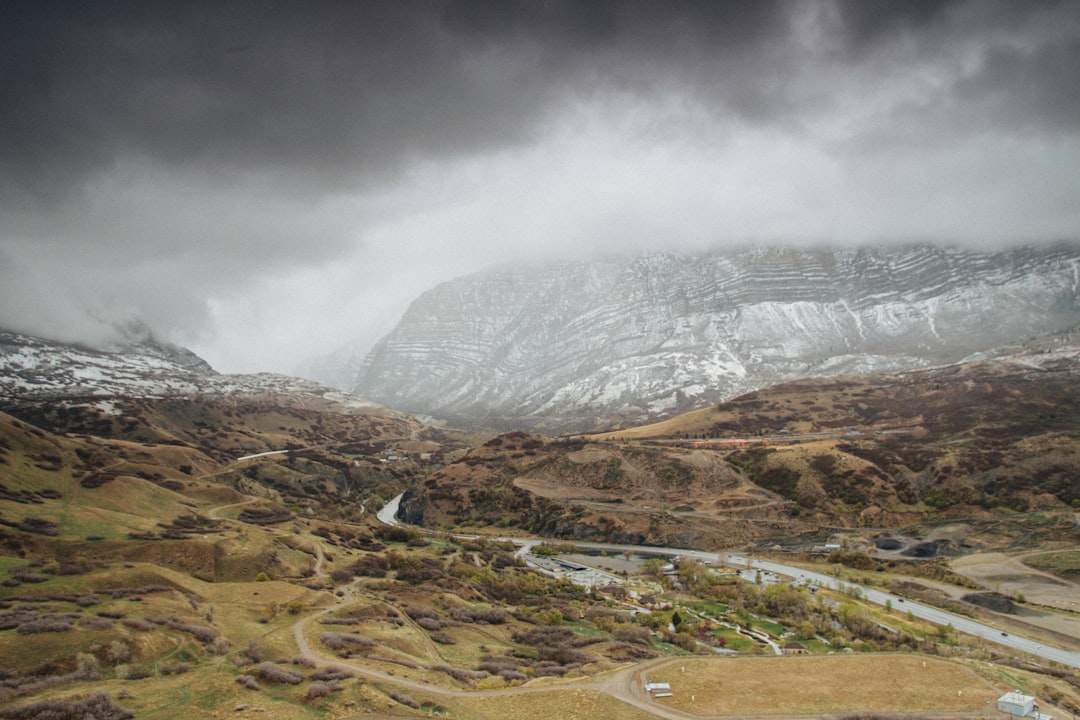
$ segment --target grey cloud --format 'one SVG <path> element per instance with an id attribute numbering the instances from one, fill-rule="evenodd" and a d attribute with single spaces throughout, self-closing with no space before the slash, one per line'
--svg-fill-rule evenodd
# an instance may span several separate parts
<path id="1" fill-rule="evenodd" d="M 650 82 L 702 82 L 705 77 L 728 78 L 745 96 L 752 83 L 738 81 L 742 54 L 785 32 L 784 16 L 772 2 L 727 3 L 523 2 L 418 2 L 221 4 L 211 3 L 9 4 L 1 33 L 9 54 L 0 82 L 4 137 L 15 139 L 3 149 L 6 179 L 34 195 L 50 195 L 81 177 L 107 167 L 117 155 L 136 154 L 172 164 L 262 166 L 309 174 L 331 184 L 367 180 L 417 156 L 438 155 L 527 140 L 574 87 L 589 93 L 599 82 L 637 91 Z"/>
<path id="2" fill-rule="evenodd" d="M 988 124 L 1003 125 L 1013 132 L 1048 131 L 1075 134 L 1080 130 L 1080 85 L 1077 81 L 1080 64 L 1080 26 L 1076 35 L 1063 41 L 1032 48 L 1000 46 L 990 49 L 978 73 L 959 82 L 956 89 L 958 102 L 970 111 L 970 120 L 984 126 Z"/>
<path id="3" fill-rule="evenodd" d="M 828 87 L 819 88 L 819 98 L 806 98 L 800 87 L 814 71 L 831 72 L 814 50 L 792 45 L 792 16 L 813 6 L 826 13 L 831 3 L 803 5 L 751 0 L 731 2 L 498 1 L 460 2 L 270 3 L 228 4 L 207 2 L 9 3 L 5 7 L 0 40 L 6 49 L 0 83 L 3 182 L 36 197 L 52 197 L 129 153 L 172 165 L 254 168 L 301 176 L 300 190 L 380 181 L 417 157 L 445 156 L 532 140 L 553 112 L 574 95 L 613 90 L 649 94 L 680 86 L 717 109 L 756 122 L 781 121 L 828 98 Z M 924 34 L 940 47 L 968 39 L 958 19 L 972 2 L 851 0 L 837 5 L 838 24 L 829 29 L 843 45 L 861 48 L 891 43 L 901 34 Z M 975 15 L 988 25 L 1018 24 L 1045 10 L 1077 15 L 1051 3 L 975 5 Z M 1038 60 L 1028 75 L 1018 67 L 1019 79 L 1048 85 L 1074 66 L 1073 52 L 1037 53 L 1054 76 L 1043 76 Z M 1064 119 L 1072 108 L 1047 104 L 1030 109 Z M 986 74 L 1013 66 L 999 49 Z M 1009 98 L 1030 85 L 1003 88 Z"/>
<path id="4" fill-rule="evenodd" d="M 1078 227 L 1069 202 L 1080 141 L 1080 4 L 1073 2 L 815 0 L 811 1 L 385 0 L 358 2 L 132 0 L 104 3 L 25 0 L 0 4 L 0 301 L 0 324 L 76 329 L 136 316 L 162 329 L 197 337 L 223 324 L 265 338 L 261 306 L 289 307 L 275 283 L 326 268 L 338 269 L 337 290 L 363 296 L 373 314 L 408 301 L 390 294 L 448 272 L 548 253 L 761 239 L 871 241 L 916 235 L 978 242 L 988 228 L 1027 239 Z M 1037 177 L 1044 201 L 1026 196 Z M 302 299 L 310 310 L 329 287 Z M 413 281 L 392 279 L 407 264 Z"/>
<path id="5" fill-rule="evenodd" d="M 908 0 L 901 2 L 894 0 L 843 0 L 839 5 L 847 44 L 850 48 L 858 50 L 879 42 L 884 38 L 892 39 L 897 33 L 925 32 L 943 19 L 949 9 L 960 4 L 954 0 Z"/>

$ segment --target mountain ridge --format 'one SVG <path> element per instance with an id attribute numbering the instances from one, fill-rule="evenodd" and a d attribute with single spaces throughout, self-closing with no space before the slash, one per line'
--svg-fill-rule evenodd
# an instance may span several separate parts
<path id="1" fill-rule="evenodd" d="M 506 268 L 460 278 L 437 286 L 414 301 L 396 328 L 368 352 L 352 391 L 413 414 L 441 418 L 452 423 L 555 430 L 586 430 L 611 421 L 634 425 L 797 377 L 913 368 L 955 361 L 1030 337 L 1064 331 L 1080 324 L 1080 243 L 1064 243 L 991 252 L 925 245 L 839 250 L 759 247 L 681 255 L 663 253 L 533 268 Z"/>
<path id="2" fill-rule="evenodd" d="M 203 359 L 188 349 L 148 338 L 98 349 L 0 330 L 0 397 L 13 402 L 39 402 L 51 400 L 89 404 L 115 397 L 130 399 L 158 399 L 203 396 L 265 398 L 287 405 L 306 407 L 314 406 L 346 413 L 384 414 L 405 417 L 401 413 L 310 380 L 276 373 L 220 374 Z"/>

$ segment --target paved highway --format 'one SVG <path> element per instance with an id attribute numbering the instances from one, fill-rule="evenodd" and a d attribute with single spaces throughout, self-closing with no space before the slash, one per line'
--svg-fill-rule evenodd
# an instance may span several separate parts
<path id="1" fill-rule="evenodd" d="M 626 552 L 674 557 L 692 558 L 704 563 L 746 567 L 811 582 L 819 586 L 842 591 L 856 589 L 862 598 L 883 606 L 891 602 L 894 610 L 909 611 L 916 617 L 943 626 L 951 626 L 957 631 L 1008 647 L 1020 653 L 1035 656 L 1075 668 L 1080 668 L 1080 652 L 1066 650 L 1020 636 L 941 609 L 908 600 L 865 586 L 845 581 L 832 576 L 779 563 L 733 555 L 678 548 L 564 541 L 549 539 L 551 543 L 568 542 L 581 549 L 604 551 L 617 554 Z M 378 514 L 379 519 L 386 524 L 399 524 L 395 517 L 401 495 L 388 503 Z M 543 541 L 535 538 L 497 538 L 514 544 L 531 546 Z"/>
<path id="2" fill-rule="evenodd" d="M 898 598 L 889 593 L 841 580 L 836 577 L 764 560 L 750 559 L 729 554 L 726 558 L 727 564 L 746 566 L 812 582 L 821 586 L 833 589 L 857 588 L 864 599 L 882 605 L 891 602 L 894 609 L 911 612 L 914 616 L 943 626 L 950 625 L 957 631 L 1011 648 L 1021 653 L 1028 654 L 1075 668 L 1080 668 L 1080 652 L 1070 651 L 1055 647 L 1001 630 L 966 617 L 912 601 Z"/>

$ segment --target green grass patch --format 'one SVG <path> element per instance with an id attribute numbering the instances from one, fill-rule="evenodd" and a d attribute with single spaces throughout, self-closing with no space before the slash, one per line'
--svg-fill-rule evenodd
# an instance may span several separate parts
<path id="1" fill-rule="evenodd" d="M 835 649 L 829 644 L 816 639 L 807 640 L 801 641 L 805 648 L 812 654 L 826 654 L 833 651 Z"/>
<path id="2" fill-rule="evenodd" d="M 757 647 L 757 643 L 729 628 L 720 628 L 713 633 L 714 637 L 723 638 L 725 647 L 730 650 L 741 652 L 750 651 Z"/>
<path id="3" fill-rule="evenodd" d="M 710 617 L 719 618 L 723 617 L 728 611 L 728 606 L 724 604 L 715 602 L 699 600 L 681 603 L 686 607 Z"/>
<path id="4" fill-rule="evenodd" d="M 754 628 L 759 629 L 778 637 L 779 636 L 786 631 L 786 626 L 770 620 L 755 618 L 751 623 Z"/>

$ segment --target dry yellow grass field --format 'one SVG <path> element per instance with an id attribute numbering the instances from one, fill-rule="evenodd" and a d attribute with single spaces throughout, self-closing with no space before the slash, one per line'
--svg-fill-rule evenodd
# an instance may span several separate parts
<path id="1" fill-rule="evenodd" d="M 575 688 L 561 691 L 551 691 L 539 693 L 528 693 L 470 699 L 454 699 L 449 705 L 461 710 L 464 716 L 478 720 L 655 720 L 656 716 L 619 701 L 605 694 L 585 689 Z"/>
<path id="2" fill-rule="evenodd" d="M 912 655 L 845 655 L 791 657 L 675 660 L 647 673 L 647 682 L 670 682 L 674 696 L 655 701 L 690 712 L 705 715 L 795 715 L 863 711 L 894 712 L 979 712 L 1001 693 L 969 669 L 957 663 Z"/>

